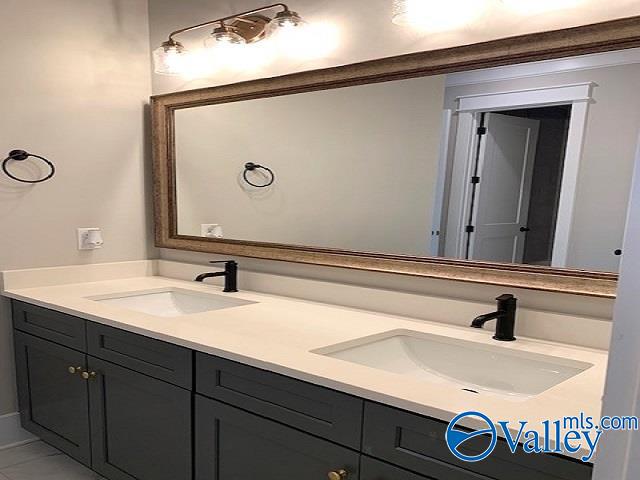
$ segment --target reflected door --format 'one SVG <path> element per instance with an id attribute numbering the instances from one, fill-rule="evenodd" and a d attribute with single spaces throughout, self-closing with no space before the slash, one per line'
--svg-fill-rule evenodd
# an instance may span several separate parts
<path id="1" fill-rule="evenodd" d="M 519 263 L 523 261 L 532 178 L 540 121 L 495 113 L 487 113 L 485 117 L 486 134 L 482 140 L 478 160 L 478 169 L 480 180 L 476 187 L 473 204 L 473 220 L 474 230 L 469 237 L 469 259 L 480 260 Z"/>

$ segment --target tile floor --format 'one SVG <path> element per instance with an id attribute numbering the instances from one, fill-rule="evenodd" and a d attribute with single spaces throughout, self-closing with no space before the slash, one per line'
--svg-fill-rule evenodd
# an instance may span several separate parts
<path id="1" fill-rule="evenodd" d="M 21 446 L 0 450 L 0 480 L 103 480 L 103 478 L 64 454 L 42 442 L 38 441 Z"/>

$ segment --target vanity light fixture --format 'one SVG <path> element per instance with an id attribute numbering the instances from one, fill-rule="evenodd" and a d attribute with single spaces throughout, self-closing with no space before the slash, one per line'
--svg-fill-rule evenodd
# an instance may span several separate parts
<path id="1" fill-rule="evenodd" d="M 154 51 L 155 72 L 159 74 L 174 75 L 182 73 L 185 65 L 185 58 L 188 53 L 182 44 L 174 38 L 184 33 L 216 25 L 209 36 L 205 41 L 205 46 L 212 49 L 222 45 L 238 46 L 257 42 L 283 31 L 287 31 L 307 25 L 298 13 L 293 11 L 284 3 L 277 3 L 176 30 L 170 33 L 168 40 Z M 275 9 L 281 9 L 271 17 L 262 13 Z"/>

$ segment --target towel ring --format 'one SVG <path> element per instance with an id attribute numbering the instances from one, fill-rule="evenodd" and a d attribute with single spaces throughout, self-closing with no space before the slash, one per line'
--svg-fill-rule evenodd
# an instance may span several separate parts
<path id="1" fill-rule="evenodd" d="M 41 156 L 29 153 L 23 150 L 12 150 L 7 158 L 2 163 L 2 169 L 5 174 L 12 179 L 19 182 L 33 184 L 43 182 L 52 178 L 55 174 L 55 165 L 47 159 Z M 11 173 L 8 169 L 7 166 L 10 161 L 24 161 L 30 157 L 34 157 L 42 161 L 48 165 L 50 169 L 50 173 L 41 179 L 35 180 L 29 180 L 20 178 Z"/>
<path id="2" fill-rule="evenodd" d="M 275 175 L 273 171 L 269 168 L 252 162 L 249 162 L 244 165 L 245 169 L 243 173 L 243 177 L 246 183 L 254 187 L 261 188 L 265 188 L 270 186 L 274 183 L 275 179 Z M 251 182 L 248 178 L 248 172 L 253 171 L 259 169 L 261 169 L 266 171 L 270 175 L 270 180 L 265 184 L 260 185 Z"/>

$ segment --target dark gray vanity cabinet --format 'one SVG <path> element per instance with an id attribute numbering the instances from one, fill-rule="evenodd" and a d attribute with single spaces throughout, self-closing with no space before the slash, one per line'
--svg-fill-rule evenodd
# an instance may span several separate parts
<path id="1" fill-rule="evenodd" d="M 90 390 L 92 466 L 95 471 L 112 480 L 170 480 L 191 478 L 191 392 L 156 379 L 104 361 L 89 357 L 89 371 L 96 374 L 88 383 Z"/>
<path id="2" fill-rule="evenodd" d="M 82 319 L 14 301 L 13 307 L 15 335 L 17 379 L 22 423 L 26 429 L 111 480 L 190 480 L 192 476 L 192 352 L 187 349 L 112 328 L 93 324 Z"/>
<path id="3" fill-rule="evenodd" d="M 196 389 L 197 393 L 251 412 L 355 450 L 360 451 L 362 420 L 364 401 L 359 398 L 278 374 L 209 355 L 196 353 Z"/>
<path id="4" fill-rule="evenodd" d="M 82 352 L 86 352 L 86 320 L 38 306 L 29 304 L 23 302 L 13 301 L 12 304 L 13 324 L 16 329 L 53 342 Z"/>
<path id="5" fill-rule="evenodd" d="M 82 353 L 16 330 L 15 338 L 16 372 L 22 427 L 86 465 L 91 465 L 90 443 L 88 384 L 79 376 L 86 367 L 86 356 Z"/>
<path id="6" fill-rule="evenodd" d="M 323 480 L 329 478 L 331 474 L 340 478 L 340 472 L 346 472 L 344 479 L 359 479 L 359 453 L 349 449 L 211 399 L 196 395 L 195 435 L 196 453 L 196 480 L 280 480 L 284 478 L 312 480 Z"/>
<path id="7" fill-rule="evenodd" d="M 307 480 L 590 480 L 592 466 L 559 456 L 510 453 L 501 439 L 491 456 L 482 462 L 466 463 L 455 458 L 447 448 L 445 438 L 446 422 L 387 406 L 290 377 L 49 310 L 19 302 L 13 302 L 18 387 L 22 426 L 110 480 L 280 480 L 284 478 Z"/>
<path id="8" fill-rule="evenodd" d="M 508 448 L 505 441 L 499 440 L 491 456 L 481 462 L 464 462 L 454 457 L 448 449 L 444 436 L 448 423 L 372 402 L 365 402 L 365 408 L 362 449 L 365 454 L 436 480 L 464 480 L 483 479 L 506 480 L 590 480 L 592 473 L 592 466 L 581 462 L 558 456 L 543 454 L 531 455 L 519 450 L 514 454 Z M 484 439 L 476 436 L 476 440 L 468 442 L 468 454 L 483 451 Z"/>
<path id="9" fill-rule="evenodd" d="M 360 480 L 433 480 L 433 478 L 421 476 L 366 456 L 362 456 L 361 463 L 361 471 Z M 480 479 L 482 477 L 476 477 Z"/>

